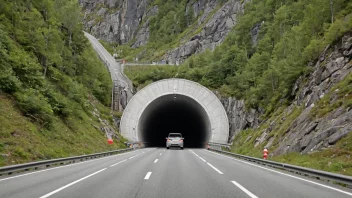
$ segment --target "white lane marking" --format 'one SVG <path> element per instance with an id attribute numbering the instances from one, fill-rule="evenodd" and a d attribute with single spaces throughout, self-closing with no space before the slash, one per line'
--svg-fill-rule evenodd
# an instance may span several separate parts
<path id="1" fill-rule="evenodd" d="M 153 162 L 155 163 L 159 160 L 157 159 Z"/>
<path id="2" fill-rule="evenodd" d="M 209 163 L 207 163 L 207 164 L 220 174 L 224 174 L 223 173 L 211 164 Z"/>
<path id="3" fill-rule="evenodd" d="M 198 157 L 203 161 L 205 162 L 207 161 L 202 158 L 203 157 Z"/>
<path id="4" fill-rule="evenodd" d="M 105 169 L 102 169 L 89 175 L 77 180 L 66 185 L 51 192 L 40 197 L 41 198 L 45 198 L 49 197 L 54 194 L 58 192 L 75 184 L 81 181 L 90 177 L 103 171 L 107 169 L 108 168 L 103 168 Z"/>
<path id="5" fill-rule="evenodd" d="M 20 177 L 34 174 L 48 171 L 57 169 L 62 168 L 73 166 L 86 163 L 95 161 L 99 160 L 106 159 L 123 155 L 133 153 L 138 151 L 132 151 L 130 152 L 124 153 L 110 156 L 102 157 L 97 159 L 82 161 L 84 162 L 79 162 L 72 164 L 64 165 L 52 168 L 50 168 L 42 170 L 32 172 L 15 176 L 11 177 L 3 178 L 5 179 L 0 179 L 0 182 L 3 181 Z"/>
<path id="6" fill-rule="evenodd" d="M 257 165 L 247 162 L 233 158 L 229 157 L 219 154 L 215 153 L 211 151 L 207 151 L 216 155 L 217 155 L 237 161 L 253 166 L 263 169 L 280 174 L 293 178 L 303 181 L 307 182 L 323 187 L 340 192 L 348 195 L 352 196 L 352 193 L 345 191 L 332 187 L 322 184 L 312 181 L 298 177 L 291 175 L 287 174 L 277 171 Z"/>
<path id="7" fill-rule="evenodd" d="M 139 154 L 134 156 L 133 156 L 128 159 L 131 159 L 135 157 L 139 156 Z"/>
<path id="8" fill-rule="evenodd" d="M 147 180 L 149 179 L 152 173 L 153 172 L 148 172 L 145 177 L 144 179 Z"/>
<path id="9" fill-rule="evenodd" d="M 127 161 L 127 159 L 123 160 L 110 166 L 111 167 L 113 167 L 125 161 Z"/>
<path id="10" fill-rule="evenodd" d="M 162 154 L 163 153 L 160 153 L 160 157 Z"/>
<path id="11" fill-rule="evenodd" d="M 191 150 L 192 153 L 198 157 L 200 156 L 198 155 L 194 152 Z"/>
<path id="12" fill-rule="evenodd" d="M 258 198 L 258 197 L 249 191 L 241 185 L 235 181 L 230 181 L 239 188 L 248 195 L 252 198 Z"/>

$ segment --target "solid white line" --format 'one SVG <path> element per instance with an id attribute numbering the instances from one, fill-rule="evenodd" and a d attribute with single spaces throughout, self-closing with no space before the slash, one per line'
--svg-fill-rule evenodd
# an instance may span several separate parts
<path id="1" fill-rule="evenodd" d="M 138 151 L 130 151 L 132 152 L 123 153 L 110 156 L 102 157 L 97 159 L 87 160 L 82 162 L 78 162 L 73 164 L 63 165 L 56 167 L 46 169 L 32 172 L 24 174 L 18 175 L 12 177 L 8 177 L 3 179 L 0 179 L 0 182 L 3 181 L 20 177 L 34 174 L 48 171 L 57 169 L 62 168 L 73 166 L 86 163 L 95 161 L 99 160 L 106 159 L 123 155 L 133 153 Z"/>
<path id="2" fill-rule="evenodd" d="M 148 172 L 145 177 L 144 179 L 147 180 L 149 179 L 152 173 L 153 172 Z"/>
<path id="3" fill-rule="evenodd" d="M 215 153 L 211 151 L 207 151 L 216 155 L 218 155 L 233 160 L 247 164 L 253 166 L 263 169 L 273 172 L 283 175 L 293 178 L 303 181 L 307 182 L 323 187 L 340 192 L 348 195 L 352 196 L 352 193 L 345 191 L 332 187 L 322 184 L 312 181 L 298 177 L 291 175 L 287 174 L 274 170 L 257 165 L 247 162 L 233 158 L 229 157 L 219 154 Z"/>
<path id="4" fill-rule="evenodd" d="M 40 197 L 41 198 L 45 198 L 49 197 L 54 194 L 58 192 L 75 184 L 81 181 L 90 177 L 103 171 L 107 169 L 108 168 L 103 168 L 105 169 L 102 169 L 89 175 L 77 180 L 66 185 L 51 192 L 47 194 Z"/>
<path id="5" fill-rule="evenodd" d="M 115 166 L 127 160 L 126 158 L 125 160 L 123 160 L 110 166 L 111 167 Z"/>
<path id="6" fill-rule="evenodd" d="M 203 161 L 205 162 L 207 161 L 202 158 L 203 157 L 198 157 Z"/>
<path id="7" fill-rule="evenodd" d="M 220 174 L 224 174 L 222 172 L 215 167 L 209 163 L 207 163 L 207 164 Z"/>
<path id="8" fill-rule="evenodd" d="M 155 163 L 159 160 L 157 159 L 153 162 Z"/>
<path id="9" fill-rule="evenodd" d="M 248 195 L 252 198 L 258 198 L 258 197 L 249 191 L 241 185 L 235 181 L 230 181 L 239 188 Z"/>

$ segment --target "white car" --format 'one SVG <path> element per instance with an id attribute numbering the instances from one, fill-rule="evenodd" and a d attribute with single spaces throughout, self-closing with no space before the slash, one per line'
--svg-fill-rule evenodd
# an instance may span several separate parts
<path id="1" fill-rule="evenodd" d="M 166 148 L 169 149 L 171 147 L 180 147 L 182 150 L 184 146 L 184 138 L 183 138 L 181 133 L 170 133 L 168 137 L 165 139 L 167 140 L 166 143 Z"/>

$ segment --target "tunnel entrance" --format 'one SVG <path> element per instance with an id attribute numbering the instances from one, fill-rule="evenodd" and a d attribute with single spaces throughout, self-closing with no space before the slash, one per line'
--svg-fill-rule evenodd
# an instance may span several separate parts
<path id="1" fill-rule="evenodd" d="M 171 94 L 160 97 L 149 104 L 142 114 L 138 125 L 139 127 L 139 135 L 140 139 L 146 146 L 157 147 L 165 147 L 167 137 L 169 133 L 181 133 L 184 138 L 184 147 L 204 147 L 209 138 L 211 132 L 209 119 L 203 107 L 193 99 L 187 96 L 176 94 Z"/>
<path id="2" fill-rule="evenodd" d="M 166 141 L 165 137 L 170 133 L 183 133 L 184 139 L 185 147 L 203 147 L 205 143 L 209 142 L 218 143 L 227 143 L 229 138 L 229 121 L 223 105 L 219 99 L 212 91 L 201 85 L 195 82 L 184 79 L 179 79 L 173 78 L 171 79 L 166 79 L 155 82 L 147 86 L 136 93 L 128 103 L 121 118 L 120 127 L 121 134 L 131 142 L 143 142 L 147 146 L 166 146 Z"/>

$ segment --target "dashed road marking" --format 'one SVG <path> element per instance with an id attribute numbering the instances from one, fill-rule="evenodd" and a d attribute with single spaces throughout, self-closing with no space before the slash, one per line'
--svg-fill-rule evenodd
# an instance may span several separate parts
<path id="1" fill-rule="evenodd" d="M 48 171 L 62 168 L 74 166 L 81 164 L 87 163 L 89 162 L 93 162 L 99 160 L 115 157 L 117 157 L 123 155 L 130 154 L 138 151 L 130 151 L 132 152 L 128 152 L 115 155 L 104 157 L 96 159 L 89 160 L 81 162 L 79 162 L 72 164 L 64 165 L 52 168 L 50 168 L 42 170 L 32 172 L 24 174 L 18 175 L 12 177 L 8 177 L 3 179 L 0 179 L 0 182 L 3 181 L 16 178 L 30 175 L 34 174 Z"/>
<path id="2" fill-rule="evenodd" d="M 113 167 L 125 161 L 127 161 L 127 159 L 123 160 L 110 166 L 111 167 Z"/>
<path id="3" fill-rule="evenodd" d="M 155 163 L 159 160 L 157 159 L 153 162 Z"/>
<path id="4" fill-rule="evenodd" d="M 329 186 L 312 181 L 298 177 L 291 175 L 267 168 L 247 162 L 230 157 L 225 156 L 220 154 L 215 153 L 211 151 L 207 151 L 216 155 L 217 155 L 233 160 L 247 164 L 253 166 L 263 169 L 273 172 L 283 175 L 293 178 L 303 181 L 307 182 L 323 187 L 340 192 L 346 194 L 350 196 L 352 196 L 352 193 L 345 191 Z"/>
<path id="5" fill-rule="evenodd" d="M 241 185 L 235 181 L 230 181 L 239 188 L 248 195 L 252 198 L 258 198 L 258 197 L 249 191 Z"/>
<path id="6" fill-rule="evenodd" d="M 148 172 L 145 177 L 144 179 L 147 180 L 149 179 L 152 173 L 153 172 Z"/>
<path id="7" fill-rule="evenodd" d="M 88 178 L 101 172 L 107 169 L 108 168 L 103 168 L 105 169 L 102 169 L 89 175 L 75 181 L 68 184 L 53 191 L 40 197 L 41 198 L 45 198 L 49 197 L 54 194 L 55 194 L 60 191 L 73 185 L 83 180 Z"/>

